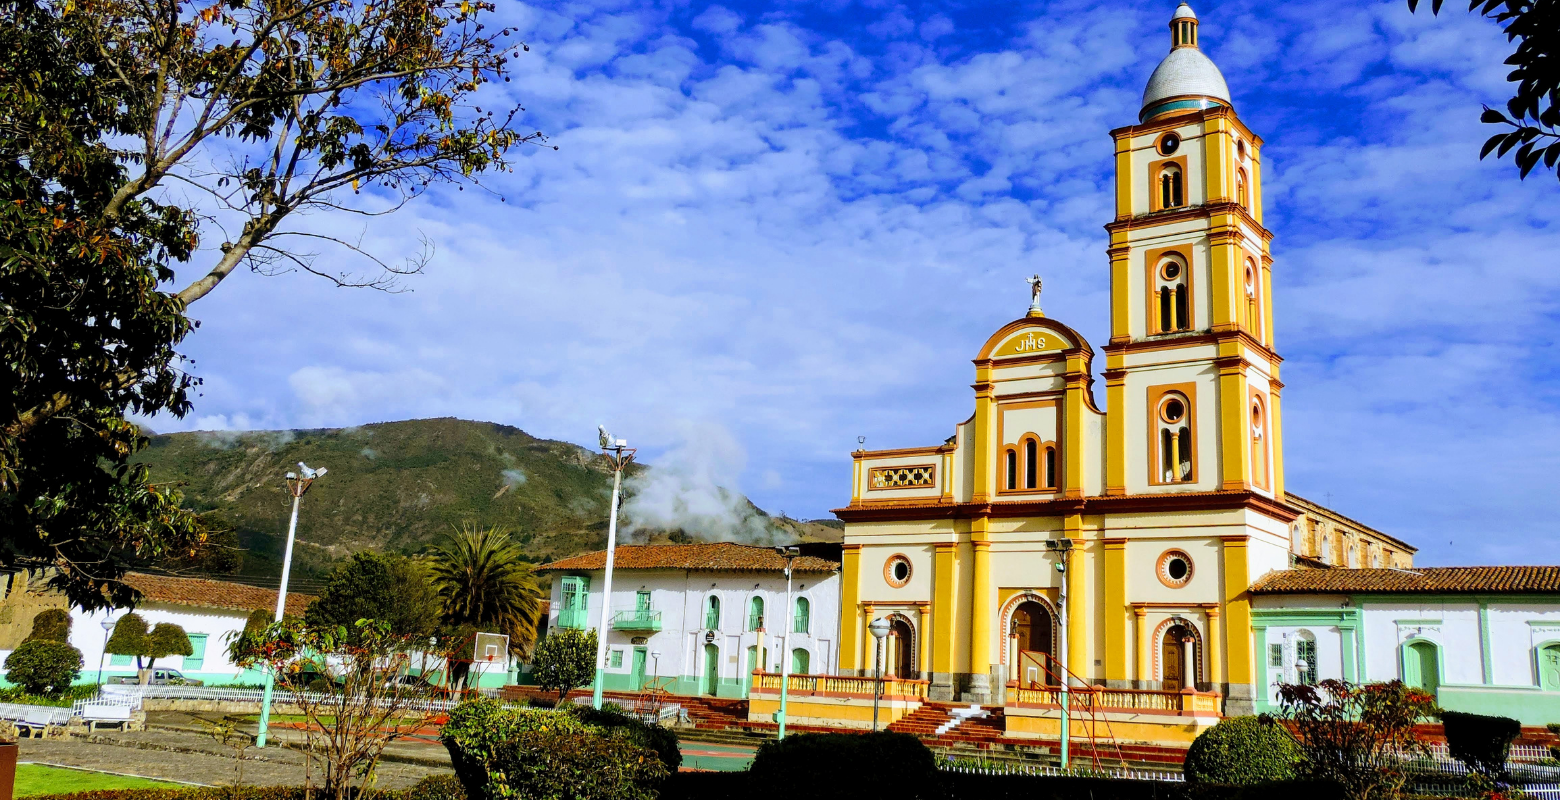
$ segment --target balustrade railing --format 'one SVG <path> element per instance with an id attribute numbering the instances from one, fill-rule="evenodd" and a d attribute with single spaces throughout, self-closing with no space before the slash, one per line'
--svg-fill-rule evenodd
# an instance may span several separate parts
<path id="1" fill-rule="evenodd" d="M 822 695 L 872 697 L 875 688 L 880 679 L 883 697 L 907 697 L 925 700 L 929 681 L 886 676 L 879 679 L 869 677 L 793 674 L 788 677 L 787 690 L 789 695 Z M 754 672 L 753 692 L 765 694 L 779 694 L 782 676 L 776 673 Z"/>
<path id="2" fill-rule="evenodd" d="M 1092 705 L 1095 711 L 1142 711 L 1179 713 L 1204 711 L 1217 713 L 1219 706 L 1219 696 L 1215 694 L 1146 690 L 1112 689 L 1092 686 L 1071 688 L 1068 693 L 1068 710 L 1086 711 Z M 1061 687 L 1027 687 L 1009 684 L 1009 701 L 1024 706 L 1061 706 Z"/>

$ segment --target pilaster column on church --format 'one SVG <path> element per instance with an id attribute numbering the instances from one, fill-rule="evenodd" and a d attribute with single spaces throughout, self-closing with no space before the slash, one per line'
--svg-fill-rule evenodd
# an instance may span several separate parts
<path id="1" fill-rule="evenodd" d="M 1148 655 L 1148 638 L 1149 634 L 1146 619 L 1147 611 L 1146 607 L 1136 605 L 1133 609 L 1134 616 L 1136 645 L 1135 650 L 1135 679 L 1137 688 L 1145 688 L 1147 683 L 1154 678 L 1150 673 Z"/>
<path id="2" fill-rule="evenodd" d="M 1070 557 L 1070 562 L 1065 578 L 1067 589 L 1067 605 L 1068 669 L 1082 680 L 1091 681 L 1097 677 L 1097 671 L 1093 669 L 1089 633 L 1092 629 L 1090 595 L 1088 582 L 1090 561 L 1092 556 L 1083 537 L 1082 514 L 1068 514 L 1063 519 L 1065 536 L 1074 542 L 1074 549 Z"/>
<path id="3" fill-rule="evenodd" d="M 1107 370 L 1104 374 L 1106 383 L 1107 409 L 1105 424 L 1105 439 L 1103 456 L 1106 470 L 1105 495 L 1118 495 L 1126 493 L 1127 436 L 1126 389 L 1126 370 Z"/>
<path id="4" fill-rule="evenodd" d="M 1085 396 L 1090 375 L 1081 350 L 1067 354 L 1066 362 L 1067 376 L 1065 386 L 1063 419 L 1061 420 L 1065 438 L 1062 447 L 1063 468 L 1062 483 L 1062 496 L 1076 498 L 1083 496 L 1086 448 L 1084 443 L 1087 408 Z"/>
<path id="5" fill-rule="evenodd" d="M 1260 150 L 1256 142 L 1248 143 L 1249 162 L 1249 212 L 1258 224 L 1262 224 L 1263 214 L 1263 197 L 1262 188 Z"/>
<path id="6" fill-rule="evenodd" d="M 1250 601 L 1249 597 L 1250 573 L 1248 562 L 1248 538 L 1244 535 L 1222 537 L 1223 565 L 1221 572 L 1221 599 L 1226 617 L 1228 678 L 1232 696 L 1239 691 L 1249 697 L 1254 680 L 1254 669 Z"/>
<path id="7" fill-rule="evenodd" d="M 881 654 L 879 650 L 880 642 L 872 636 L 868 628 L 875 616 L 875 606 L 869 602 L 862 605 L 862 615 L 858 625 L 858 636 L 861 641 L 862 650 L 861 655 L 862 675 L 872 676 L 879 663 L 878 659 Z"/>
<path id="8" fill-rule="evenodd" d="M 1230 201 L 1232 197 L 1229 165 L 1232 159 L 1232 144 L 1229 137 L 1230 122 L 1225 119 L 1216 117 L 1205 121 L 1205 134 L 1202 138 L 1204 149 L 1205 171 L 1206 177 L 1205 188 L 1207 195 L 1203 202 L 1211 203 Z"/>
<path id="9" fill-rule="evenodd" d="M 1114 230 L 1111 234 L 1111 245 L 1107 251 L 1110 262 L 1111 300 L 1110 340 L 1112 344 L 1128 342 L 1131 338 L 1131 321 L 1130 312 L 1132 295 L 1130 277 L 1130 265 L 1132 249 L 1127 243 L 1127 232 Z M 1118 182 L 1128 184 L 1131 182 Z"/>
<path id="10" fill-rule="evenodd" d="M 920 678 L 925 678 L 930 669 L 931 661 L 930 655 L 929 632 L 930 615 L 928 606 L 922 605 L 916 607 L 916 626 L 917 644 L 916 663 Z"/>
<path id="11" fill-rule="evenodd" d="M 993 441 L 995 426 L 995 401 L 990 380 L 991 367 L 983 365 L 977 367 L 975 390 L 975 412 L 972 427 L 971 456 L 974 460 L 971 501 L 977 503 L 986 502 L 993 494 L 993 479 L 996 463 L 996 447 Z"/>
<path id="12" fill-rule="evenodd" d="M 1250 487 L 1251 468 L 1249 447 L 1250 435 L 1247 414 L 1248 394 L 1244 360 L 1234 357 L 1217 359 L 1219 387 L 1217 407 L 1220 423 L 1218 445 L 1220 449 L 1220 465 L 1221 489 L 1238 490 Z"/>
<path id="13" fill-rule="evenodd" d="M 1274 378 L 1269 381 L 1269 406 L 1268 411 L 1272 453 L 1271 458 L 1272 490 L 1275 498 L 1285 498 L 1285 481 L 1281 409 L 1281 394 L 1282 384 Z"/>
<path id="14" fill-rule="evenodd" d="M 1264 251 L 1260 259 L 1259 278 L 1261 282 L 1262 318 L 1262 329 L 1261 336 L 1263 343 L 1275 351 L 1273 333 L 1274 329 L 1272 315 L 1273 311 L 1272 294 L 1272 258 Z M 1276 363 L 1270 370 L 1273 377 L 1277 376 L 1278 369 Z"/>
<path id="15" fill-rule="evenodd" d="M 954 672 L 954 650 L 957 624 L 956 562 L 958 543 L 953 541 L 935 543 L 934 551 L 933 600 L 930 624 L 932 630 L 931 671 L 945 675 Z"/>
<path id="16" fill-rule="evenodd" d="M 1101 540 L 1103 563 L 1103 596 L 1101 607 L 1104 629 L 1104 667 L 1107 684 L 1127 689 L 1130 643 L 1128 636 L 1128 615 L 1131 611 L 1126 604 L 1126 573 L 1125 558 L 1126 538 L 1109 538 Z"/>
<path id="17" fill-rule="evenodd" d="M 1244 294 L 1239 276 L 1240 246 L 1231 231 L 1224 230 L 1216 232 L 1211 231 L 1208 240 L 1209 273 L 1212 303 L 1210 314 L 1210 327 L 1215 331 L 1234 330 L 1238 328 L 1241 317 L 1239 304 L 1243 302 Z"/>
<path id="18" fill-rule="evenodd" d="M 1184 665 L 1183 670 L 1183 689 L 1196 690 L 1197 677 L 1198 655 L 1197 638 L 1189 633 L 1181 640 Z"/>
<path id="19" fill-rule="evenodd" d="M 1133 171 L 1132 159 L 1133 155 L 1131 133 L 1127 132 L 1116 136 L 1115 143 L 1116 173 L 1118 177 L 1116 181 L 1116 215 L 1118 219 L 1134 215 L 1132 187 L 1133 181 L 1129 178 L 1124 180 L 1119 176 L 1131 176 Z"/>
<path id="20" fill-rule="evenodd" d="M 840 660 L 839 668 L 851 674 L 862 668 L 860 637 L 864 629 L 859 604 L 860 564 L 860 545 L 847 544 L 842 546 L 841 601 L 838 651 Z"/>
<path id="21" fill-rule="evenodd" d="M 1225 634 L 1222 624 L 1222 618 L 1217 607 L 1209 607 L 1205 609 L 1206 625 L 1206 638 L 1208 645 L 1208 656 L 1209 680 L 1214 691 L 1223 692 L 1221 686 L 1224 682 L 1224 672 L 1222 640 Z"/>
<path id="22" fill-rule="evenodd" d="M 970 663 L 969 670 L 971 677 L 970 693 L 972 702 L 986 703 L 991 697 L 990 670 L 992 665 L 993 627 L 993 587 L 990 563 L 990 541 L 988 537 L 989 518 L 979 517 L 972 521 L 972 538 L 974 569 L 972 585 Z"/>

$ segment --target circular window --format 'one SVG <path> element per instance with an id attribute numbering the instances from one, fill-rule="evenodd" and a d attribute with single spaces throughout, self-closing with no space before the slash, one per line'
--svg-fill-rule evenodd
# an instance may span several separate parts
<path id="1" fill-rule="evenodd" d="M 1181 139 L 1176 133 L 1166 133 L 1160 140 L 1158 147 L 1160 153 L 1167 156 L 1175 153 L 1178 149 Z"/>
<path id="2" fill-rule="evenodd" d="M 1236 147 L 1238 156 L 1241 160 L 1246 158 L 1246 147 L 1243 140 L 1237 140 Z"/>
<path id="3" fill-rule="evenodd" d="M 884 576 L 887 583 L 894 588 L 902 588 L 908 584 L 913 571 L 911 563 L 907 557 L 901 554 L 896 554 L 888 559 L 884 568 Z"/>
<path id="4" fill-rule="evenodd" d="M 1161 267 L 1161 275 L 1164 280 L 1169 281 L 1174 281 L 1178 279 L 1182 272 L 1182 268 L 1178 261 L 1168 260 Z"/>
<path id="5" fill-rule="evenodd" d="M 1171 397 L 1161 405 L 1161 415 L 1164 421 L 1170 423 L 1176 423 L 1181 421 L 1186 415 L 1185 405 L 1179 397 Z"/>
<path id="6" fill-rule="evenodd" d="M 1180 588 L 1188 584 L 1193 574 L 1193 566 L 1190 557 L 1182 551 L 1176 550 L 1170 550 L 1162 554 L 1158 562 L 1157 574 L 1160 581 L 1166 586 L 1172 588 Z"/>

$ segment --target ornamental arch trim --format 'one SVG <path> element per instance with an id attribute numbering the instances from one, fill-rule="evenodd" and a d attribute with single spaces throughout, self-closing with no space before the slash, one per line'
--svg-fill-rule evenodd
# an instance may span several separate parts
<path id="1" fill-rule="evenodd" d="M 1163 637 L 1170 627 L 1178 624 L 1191 631 L 1194 641 L 1194 685 L 1206 682 L 1205 671 L 1206 647 L 1203 633 L 1195 622 L 1183 616 L 1176 615 L 1165 619 L 1157 625 L 1149 644 L 1152 651 L 1152 679 L 1163 683 Z"/>
<path id="2" fill-rule="evenodd" d="M 999 613 L 1000 664 L 1009 666 L 1009 655 L 1011 648 L 1008 643 L 1014 614 L 1018 606 L 1026 602 L 1035 602 L 1041 605 L 1050 617 L 1051 653 L 1054 657 L 1058 650 L 1059 642 L 1058 637 L 1059 619 L 1055 605 L 1044 596 L 1028 589 L 1011 597 L 1002 607 Z"/>

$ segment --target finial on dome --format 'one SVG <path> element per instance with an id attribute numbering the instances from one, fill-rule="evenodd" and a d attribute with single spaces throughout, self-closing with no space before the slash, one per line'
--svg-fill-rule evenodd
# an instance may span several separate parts
<path id="1" fill-rule="evenodd" d="M 1172 49 L 1184 47 L 1197 48 L 1197 34 L 1198 18 L 1190 6 L 1185 2 L 1181 2 L 1175 11 L 1169 24 L 1172 34 Z"/>

